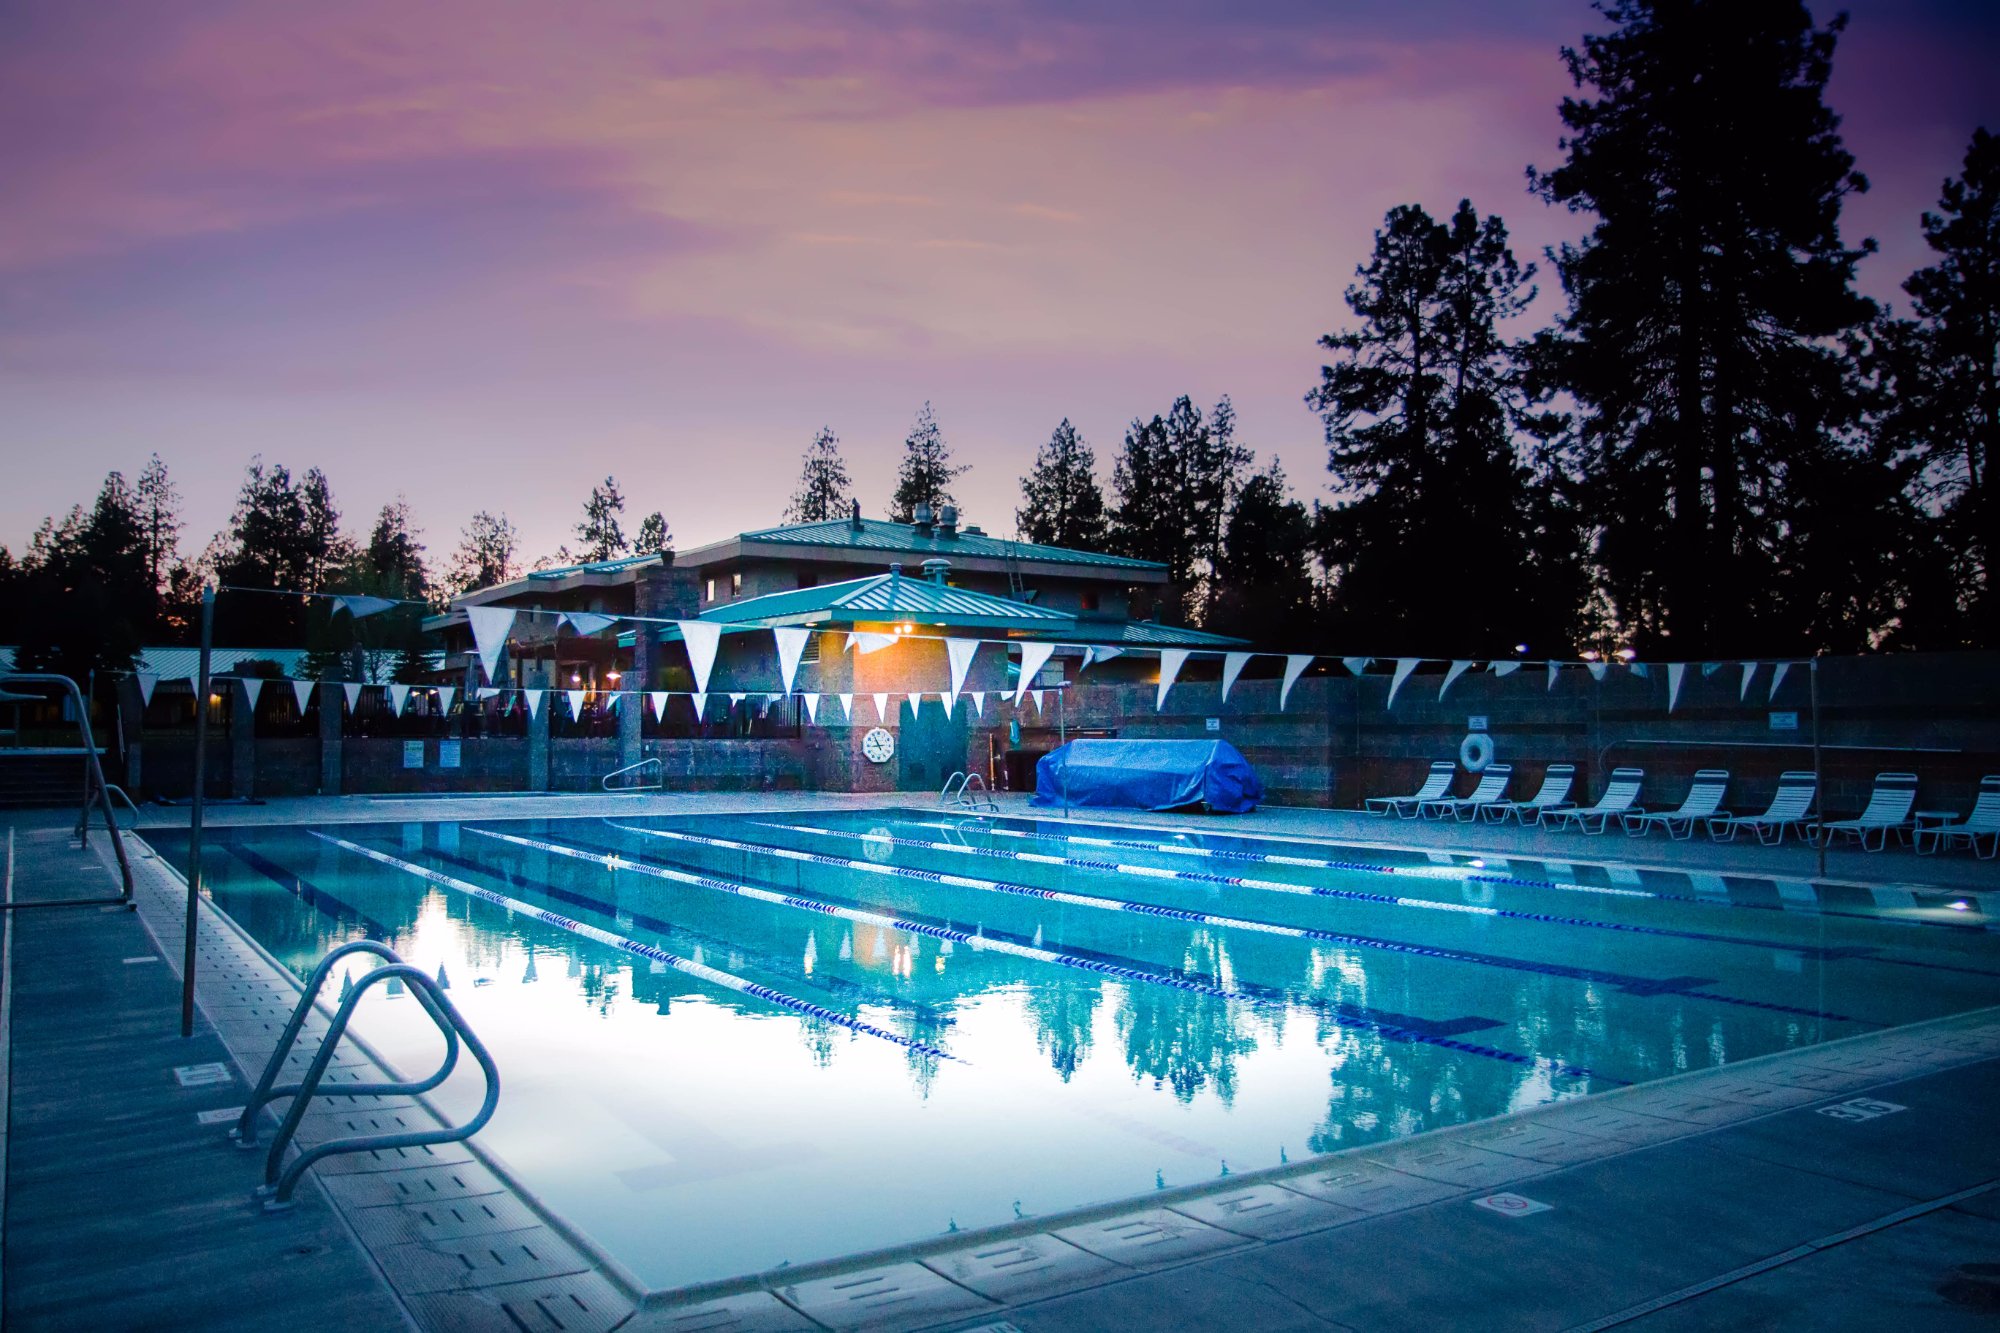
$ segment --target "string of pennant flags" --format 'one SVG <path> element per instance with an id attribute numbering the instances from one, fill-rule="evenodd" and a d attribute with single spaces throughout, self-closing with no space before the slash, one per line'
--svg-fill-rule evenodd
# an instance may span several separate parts
<path id="1" fill-rule="evenodd" d="M 1323 655 L 1191 648 L 1128 649 L 1124 647 L 964 637 L 920 632 L 820 631 L 805 627 L 732 626 L 712 621 L 575 611 L 473 606 L 463 608 L 487 684 L 472 691 L 480 699 L 520 694 L 531 716 L 536 716 L 548 693 L 561 694 L 578 719 L 592 694 L 614 709 L 622 699 L 642 697 L 661 718 L 671 697 L 689 698 L 699 720 L 705 718 L 711 677 L 723 632 L 764 632 L 774 636 L 782 691 L 721 692 L 733 706 L 757 694 L 775 702 L 798 695 L 809 719 L 817 726 L 822 699 L 838 700 L 845 720 L 852 723 L 856 698 L 873 701 L 879 722 L 890 721 L 889 700 L 901 694 L 913 710 L 935 693 L 949 717 L 960 696 L 982 718 L 989 692 L 1018 709 L 1028 697 L 1041 710 L 1044 692 L 1032 683 L 1060 647 L 1081 650 L 1079 671 L 1134 651 L 1159 654 L 1156 711 L 1162 711 L 1184 665 L 1195 655 L 1222 657 L 1221 700 L 1226 702 L 1246 666 L 1257 656 L 1283 658 L 1278 705 L 1283 712 L 1296 681 Z M 681 636 L 696 685 L 694 691 L 573 689 L 563 690 L 491 685 L 518 617 L 553 617 L 580 635 L 594 635 L 621 623 L 672 625 Z M 868 654 L 906 638 L 943 641 L 950 684 L 944 691 L 809 693 L 794 688 L 806 646 L 814 633 L 845 634 L 844 651 Z M 1379 662 L 1391 665 L 1385 709 L 1391 709 L 1405 684 L 1426 662 L 1445 665 L 1437 696 L 1441 702 L 1454 684 L 1483 659 L 1337 657 L 1350 674 L 1361 677 Z M 1664 663 L 1670 714 L 1677 706 L 1689 665 L 1699 665 L 1705 678 L 1732 666 L 1739 668 L 1739 700 L 1746 699 L 1759 671 L 1770 666 L 1766 699 L 1772 701 L 1796 660 Z M 1500 678 L 1532 666 L 1543 667 L 1550 690 L 1564 671 L 1586 670 L 1595 681 L 1605 681 L 1614 667 L 1644 679 L 1655 664 L 1637 662 L 1489 659 L 1482 664 Z M 964 685 L 979 649 L 989 646 L 1020 653 L 1018 677 L 1012 690 L 966 691 Z M 365 689 L 384 690 L 393 712 L 401 716 L 414 689 L 436 695 L 441 710 L 448 713 L 459 687 L 327 682 L 341 690 L 351 713 Z M 328 598 L 339 611 L 358 618 L 379 613 L 410 601 L 354 594 L 286 594 Z M 291 687 L 302 714 L 318 681 L 277 678 Z M 149 704 L 160 674 L 133 671 L 143 699 Z M 268 678 L 237 676 L 244 686 L 253 709 Z M 224 589 L 268 593 L 267 589 Z"/>

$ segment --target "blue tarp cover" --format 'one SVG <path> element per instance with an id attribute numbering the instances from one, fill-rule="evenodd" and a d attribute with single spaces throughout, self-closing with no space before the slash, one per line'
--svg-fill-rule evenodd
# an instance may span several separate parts
<path id="1" fill-rule="evenodd" d="M 1256 810 L 1264 791 L 1254 768 L 1226 741 L 1128 740 L 1080 740 L 1069 743 L 1042 757 L 1037 764 L 1034 804 L 1046 806 L 1062 805 L 1169 810 L 1198 806 L 1226 814 Z"/>

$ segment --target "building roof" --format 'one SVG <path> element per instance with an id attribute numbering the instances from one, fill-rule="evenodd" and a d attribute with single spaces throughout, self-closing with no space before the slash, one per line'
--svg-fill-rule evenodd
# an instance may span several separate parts
<path id="1" fill-rule="evenodd" d="M 745 599 L 716 606 L 702 613 L 700 619 L 735 624 L 750 622 L 760 624 L 917 618 L 933 624 L 1036 627 L 1070 625 L 1075 618 L 1064 612 L 891 572 L 852 580 Z"/>
<path id="2" fill-rule="evenodd" d="M 532 571 L 524 577 L 529 581 L 552 581 L 578 574 L 611 574 L 662 562 L 663 558 L 659 553 L 648 553 L 605 561 L 584 563 Z"/>
<path id="3" fill-rule="evenodd" d="M 1147 621 L 1084 621 L 1078 626 L 1084 642 L 1143 648 L 1179 647 L 1224 649 L 1240 647 L 1249 641 L 1185 627 L 1173 626 Z"/>
<path id="4" fill-rule="evenodd" d="M 190 647 L 154 646 L 142 648 L 134 670 L 156 675 L 164 680 L 193 679 L 199 670 L 199 649 Z M 293 648 L 244 648 L 214 647 L 211 651 L 211 673 L 215 675 L 234 675 L 238 662 L 251 660 L 274 662 L 287 676 L 295 674 L 305 650 Z M 13 671 L 17 648 L 12 646 L 0 647 L 0 671 Z"/>
<path id="5" fill-rule="evenodd" d="M 840 548 L 858 551 L 907 553 L 928 557 L 986 559 L 1089 566 L 1097 569 L 1157 572 L 1168 568 L 1159 562 L 1004 539 L 960 528 L 948 536 L 934 525 L 927 529 L 883 519 L 863 519 L 858 528 L 848 519 L 786 525 L 742 533 L 739 542 Z"/>

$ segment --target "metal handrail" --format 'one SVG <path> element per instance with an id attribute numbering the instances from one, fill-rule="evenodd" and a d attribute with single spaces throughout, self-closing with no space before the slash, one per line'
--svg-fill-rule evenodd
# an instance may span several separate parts
<path id="1" fill-rule="evenodd" d="M 0 675 L 0 683 L 23 682 L 59 685 L 65 689 L 74 702 L 86 760 L 83 809 L 77 832 L 80 846 L 87 846 L 88 812 L 93 789 L 101 801 L 104 818 L 118 864 L 121 882 L 121 894 L 112 898 L 79 898 L 48 901 L 8 902 L 0 905 L 0 910 L 17 910 L 22 908 L 88 905 L 120 905 L 133 908 L 134 881 L 130 863 L 108 794 L 106 782 L 90 725 L 88 707 L 80 689 L 71 677 L 55 673 L 29 672 L 7 672 Z"/>
<path id="2" fill-rule="evenodd" d="M 265 1182 L 257 1191 L 267 1212 L 291 1208 L 292 1195 L 303 1173 L 322 1158 L 349 1153 L 424 1146 L 463 1141 L 485 1126 L 497 1106 L 500 1084 L 497 1066 L 436 982 L 420 969 L 398 960 L 367 972 L 343 998 L 302 1081 L 292 1091 L 293 1098 L 266 1158 Z M 412 1084 L 353 1084 L 322 1091 L 319 1085 L 358 1004 L 368 987 L 398 978 L 406 982 L 445 1035 L 449 1050 L 445 1065 L 431 1079 Z M 388 1092 L 420 1092 L 441 1083 L 455 1061 L 458 1041 L 473 1055 L 485 1076 L 486 1090 L 479 1110 L 463 1125 L 334 1139 L 301 1151 L 287 1167 L 282 1163 L 313 1096 L 354 1096 Z M 294 1021 L 301 1026 L 317 986 L 303 996 Z M 380 945 L 366 951 L 396 957 Z M 276 1051 L 266 1073 L 284 1058 Z M 343 951 L 337 949 L 321 966 L 331 961 Z M 362 951 L 345 945 L 346 952 Z"/>
<path id="3" fill-rule="evenodd" d="M 658 758 L 648 758 L 619 768 L 601 778 L 601 788 L 606 792 L 660 789 L 664 788 L 663 771 L 663 761 Z M 656 780 L 649 783 L 633 783 L 629 785 L 614 787 L 611 781 L 624 775 L 649 768 L 656 774 Z"/>
<path id="4" fill-rule="evenodd" d="M 939 806 L 955 805 L 966 810 L 997 812 L 999 807 L 992 797 L 983 776 L 976 772 L 956 771 L 949 777 L 940 793 Z M 973 794 L 975 790 L 987 793 L 985 800 L 976 799 Z"/>
<path id="5" fill-rule="evenodd" d="M 940 792 L 939 801 L 940 806 L 948 804 L 954 795 L 962 791 L 970 775 L 965 771 L 956 771 L 948 777 Z"/>

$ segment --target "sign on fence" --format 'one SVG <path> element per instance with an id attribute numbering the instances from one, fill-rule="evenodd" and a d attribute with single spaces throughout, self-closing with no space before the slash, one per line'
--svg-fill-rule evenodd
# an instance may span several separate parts
<path id="1" fill-rule="evenodd" d="M 441 739 L 439 745 L 439 768 L 444 769 L 456 769 L 461 767 L 462 753 L 462 742 L 457 739 Z"/>
<path id="2" fill-rule="evenodd" d="M 1799 728 L 1799 714 L 1795 711 L 1773 711 L 1768 714 L 1769 729 L 1773 731 L 1791 731 L 1796 732 Z"/>
<path id="3" fill-rule="evenodd" d="M 405 740 L 403 748 L 403 768 L 408 769 L 421 769 L 424 765 L 424 743 L 421 739 Z"/>

